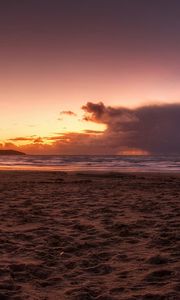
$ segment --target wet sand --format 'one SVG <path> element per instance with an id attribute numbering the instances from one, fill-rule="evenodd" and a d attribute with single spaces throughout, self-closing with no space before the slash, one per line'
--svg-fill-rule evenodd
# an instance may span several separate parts
<path id="1" fill-rule="evenodd" d="M 180 236 L 180 175 L 166 174 L 119 174 L 97 173 L 93 174 L 53 172 L 0 171 L 0 212 L 1 216 L 0 231 L 0 299 L 33 300 L 38 299 L 103 300 L 152 300 L 180 300 L 180 267 L 178 263 L 179 259 L 180 249 L 178 241 Z"/>

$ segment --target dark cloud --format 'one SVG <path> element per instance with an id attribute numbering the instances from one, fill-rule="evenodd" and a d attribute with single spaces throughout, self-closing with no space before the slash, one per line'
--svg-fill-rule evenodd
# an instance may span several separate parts
<path id="1" fill-rule="evenodd" d="M 118 148 L 120 152 L 122 148 L 132 149 L 140 149 L 155 154 L 176 154 L 180 153 L 180 104 L 171 104 L 159 105 L 143 106 L 135 109 L 131 109 L 120 107 L 105 106 L 102 102 L 96 104 L 89 102 L 82 108 L 85 112 L 84 120 L 91 121 L 99 123 L 103 123 L 107 125 L 107 129 L 104 133 L 103 138 L 108 142 L 111 152 L 114 147 L 115 153 Z"/>

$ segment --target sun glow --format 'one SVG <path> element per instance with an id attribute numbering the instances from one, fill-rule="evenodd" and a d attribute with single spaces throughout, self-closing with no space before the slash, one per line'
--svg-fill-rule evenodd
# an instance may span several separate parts
<path id="1" fill-rule="evenodd" d="M 148 151 L 144 151 L 146 150 L 131 148 L 133 149 L 128 149 L 122 150 L 117 154 L 120 155 L 135 156 L 141 156 L 141 155 L 143 156 L 150 155 L 150 152 Z"/>

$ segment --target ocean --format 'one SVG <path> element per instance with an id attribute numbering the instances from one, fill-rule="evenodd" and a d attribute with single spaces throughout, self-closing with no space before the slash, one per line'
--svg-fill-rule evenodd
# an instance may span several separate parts
<path id="1" fill-rule="evenodd" d="M 11 156 L 6 156 L 2 155 L 4 156 L 0 156 L 0 169 L 21 170 L 46 170 L 69 171 L 110 171 L 121 172 L 173 172 L 180 173 L 180 156 L 108 156 L 93 156 L 81 155 L 77 156 L 53 155 L 33 155 Z"/>

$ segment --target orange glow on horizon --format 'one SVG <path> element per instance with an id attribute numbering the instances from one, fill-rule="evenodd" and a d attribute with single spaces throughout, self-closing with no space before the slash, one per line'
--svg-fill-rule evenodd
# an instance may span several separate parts
<path id="1" fill-rule="evenodd" d="M 147 151 L 140 149 L 136 149 L 132 148 L 132 149 L 121 150 L 118 154 L 118 155 L 133 156 L 144 156 L 151 155 L 151 153 Z"/>

